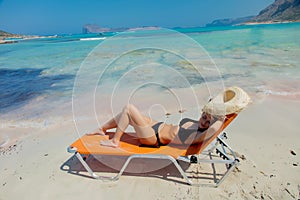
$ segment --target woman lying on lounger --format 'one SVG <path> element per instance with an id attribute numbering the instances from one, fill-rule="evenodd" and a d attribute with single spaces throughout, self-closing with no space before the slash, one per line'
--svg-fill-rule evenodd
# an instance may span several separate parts
<path id="1" fill-rule="evenodd" d="M 98 132 L 89 134 L 90 135 L 105 135 L 107 130 L 114 128 L 116 128 L 116 131 L 112 139 L 108 140 L 103 140 L 99 143 L 105 146 L 118 147 L 121 137 L 126 129 L 129 125 L 133 126 L 139 140 L 143 145 L 150 146 L 154 146 L 158 147 L 162 145 L 166 145 L 170 143 L 179 144 L 193 144 L 198 143 L 202 141 L 206 138 L 214 134 L 217 129 L 222 125 L 222 121 L 213 116 L 209 114 L 204 112 L 198 121 L 185 118 L 181 121 L 179 125 L 166 124 L 162 122 L 158 122 L 148 117 L 143 115 L 134 105 L 128 104 L 130 105 L 125 106 L 122 112 L 120 113 L 114 118 L 110 120 L 101 127 Z M 210 129 L 209 127 L 213 124 L 214 124 Z"/>

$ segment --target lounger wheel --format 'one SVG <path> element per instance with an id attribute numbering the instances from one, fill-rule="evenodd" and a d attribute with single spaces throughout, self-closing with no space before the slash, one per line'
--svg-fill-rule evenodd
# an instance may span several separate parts
<path id="1" fill-rule="evenodd" d="M 89 155 L 84 155 L 86 154 L 82 155 L 83 160 L 86 161 L 88 159 Z"/>
<path id="2" fill-rule="evenodd" d="M 190 158 L 190 163 L 198 163 L 198 158 L 196 156 L 192 155 Z"/>

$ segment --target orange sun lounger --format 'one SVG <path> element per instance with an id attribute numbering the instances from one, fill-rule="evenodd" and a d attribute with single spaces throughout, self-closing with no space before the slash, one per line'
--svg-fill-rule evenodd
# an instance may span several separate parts
<path id="1" fill-rule="evenodd" d="M 131 160 L 138 158 L 167 159 L 173 163 L 187 183 L 193 185 L 203 185 L 201 184 L 195 184 L 180 166 L 178 161 L 184 161 L 192 164 L 207 163 L 211 163 L 213 169 L 215 164 L 225 164 L 226 169 L 224 174 L 222 174 L 221 178 L 216 179 L 216 174 L 213 174 L 216 188 L 234 168 L 239 162 L 234 152 L 223 140 L 226 135 L 225 133 L 221 134 L 224 129 L 228 126 L 237 115 L 238 114 L 230 114 L 232 115 L 227 115 L 222 125 L 211 137 L 196 145 L 173 145 L 171 144 L 157 148 L 149 147 L 141 147 L 137 138 L 128 134 L 123 134 L 121 139 L 119 148 L 114 148 L 100 145 L 100 140 L 105 140 L 110 139 L 108 135 L 104 136 L 96 135 L 91 136 L 85 135 L 80 138 L 68 147 L 68 153 L 74 153 L 83 166 L 93 178 L 105 180 L 118 180 L 125 170 Z M 97 175 L 86 162 L 84 157 L 88 155 L 99 155 L 122 156 L 128 157 L 126 161 L 117 175 L 110 177 Z M 207 158 L 201 160 L 200 155 L 207 155 Z M 212 156 L 213 151 L 218 157 L 218 159 L 213 159 L 216 155 Z M 214 173 L 216 173 L 214 169 Z"/>

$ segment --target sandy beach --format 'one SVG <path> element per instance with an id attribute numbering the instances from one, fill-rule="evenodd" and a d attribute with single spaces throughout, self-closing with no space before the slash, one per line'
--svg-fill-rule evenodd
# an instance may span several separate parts
<path id="1" fill-rule="evenodd" d="M 0 170 L 1 174 L 0 191 L 0 200 L 13 199 L 88 199 L 200 199 L 299 199 L 299 192 L 298 188 L 300 177 L 299 169 L 300 165 L 300 148 L 297 142 L 299 138 L 299 123 L 300 115 L 298 111 L 300 106 L 300 101 L 276 98 L 269 96 L 260 102 L 254 102 L 245 109 L 226 130 L 228 137 L 227 142 L 237 153 L 241 162 L 237 169 L 232 172 L 218 188 L 198 187 L 187 185 L 172 165 L 157 171 L 144 173 L 150 162 L 134 162 L 129 167 L 128 171 L 136 171 L 140 173 L 126 173 L 116 182 L 105 182 L 87 177 L 83 168 L 74 156 L 66 152 L 66 148 L 78 138 L 73 122 L 67 122 L 61 126 L 53 126 L 41 129 L 37 128 L 23 129 L 11 127 L 2 128 L 1 132 L 12 133 L 18 131 L 28 136 L 5 148 L 1 148 L 0 159 Z M 90 158 L 89 162 L 99 171 L 112 171 L 107 167 L 98 163 L 96 159 Z M 166 179 L 166 175 L 173 176 L 175 180 Z M 76 173 L 67 173 L 71 169 Z M 199 170 L 207 170 L 203 168 Z"/>

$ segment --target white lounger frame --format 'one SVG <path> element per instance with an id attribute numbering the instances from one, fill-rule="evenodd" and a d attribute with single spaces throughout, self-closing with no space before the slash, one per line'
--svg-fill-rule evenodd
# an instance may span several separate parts
<path id="1" fill-rule="evenodd" d="M 131 160 L 138 158 L 163 159 L 169 160 L 173 163 L 187 183 L 191 185 L 202 186 L 211 186 L 218 187 L 233 169 L 239 164 L 239 160 L 238 160 L 234 151 L 224 142 L 223 138 L 226 138 L 226 133 L 224 133 L 219 137 L 212 143 L 212 147 L 207 150 L 199 155 L 193 155 L 184 157 L 180 155 L 176 161 L 172 156 L 159 154 L 136 154 L 129 156 L 118 174 L 114 176 L 100 176 L 93 172 L 93 171 L 87 163 L 83 157 L 86 155 L 81 155 L 76 148 L 72 148 L 68 147 L 68 153 L 74 153 L 75 155 L 90 175 L 92 177 L 96 179 L 113 181 L 117 181 L 123 173 L 127 167 Z M 179 160 L 182 161 L 193 164 L 206 163 L 211 163 L 213 170 L 214 184 L 203 184 L 195 183 L 191 180 L 178 163 Z M 225 172 L 220 179 L 217 179 L 217 172 L 216 174 L 215 164 L 225 164 L 227 170 Z M 212 154 L 215 150 L 220 159 L 213 159 Z M 199 156 L 204 154 L 205 152 L 209 159 L 200 159 Z"/>

